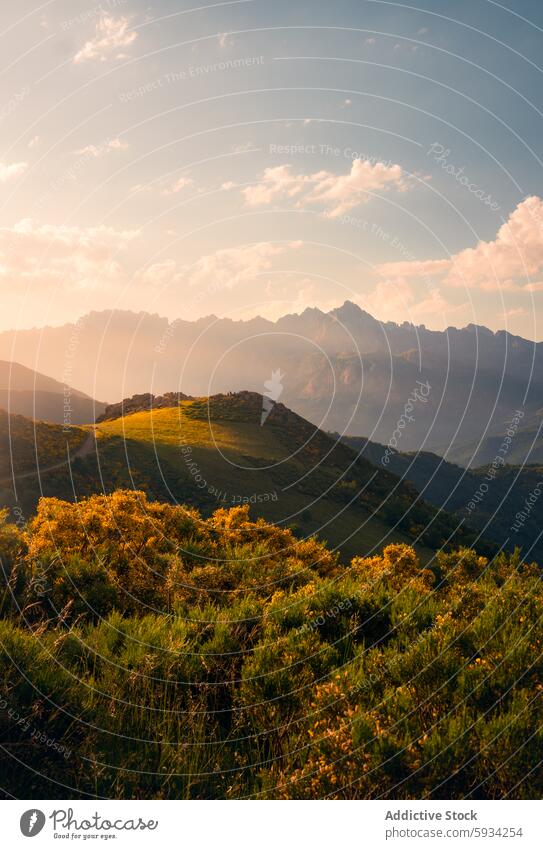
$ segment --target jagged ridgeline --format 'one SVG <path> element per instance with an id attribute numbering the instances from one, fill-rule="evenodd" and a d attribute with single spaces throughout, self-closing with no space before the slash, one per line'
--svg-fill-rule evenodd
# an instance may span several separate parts
<path id="1" fill-rule="evenodd" d="M 540 762 L 543 730 L 542 672 L 543 598 L 539 569 L 503 553 L 492 561 L 469 550 L 439 554 L 428 568 L 407 544 L 389 544 L 382 554 L 343 562 L 324 545 L 249 516 L 249 507 L 219 508 L 206 520 L 196 510 L 148 500 L 143 492 L 121 491 L 72 503 L 44 498 L 24 532 L 0 519 L 0 559 L 6 580 L 0 611 L 0 710 L 2 783 L 14 797 L 38 799 L 99 797 L 118 798 L 453 798 L 540 798 L 543 790 Z"/>
<path id="2" fill-rule="evenodd" d="M 289 527 L 305 536 L 317 534 L 346 557 L 374 552 L 390 541 L 414 544 L 423 560 L 429 560 L 436 549 L 474 543 L 478 537 L 454 517 L 425 503 L 412 486 L 384 469 L 376 467 L 281 404 L 273 404 L 263 417 L 264 398 L 256 393 L 244 392 L 192 400 L 174 393 L 155 400 L 150 396 L 139 396 L 107 409 L 95 426 L 68 429 L 40 423 L 38 433 L 47 433 L 48 450 L 41 436 L 33 453 L 32 423 L 4 416 L 0 421 L 6 454 L 20 458 L 14 480 L 6 468 L 2 483 L 2 502 L 7 506 L 20 505 L 27 516 L 33 513 L 40 494 L 72 500 L 98 492 L 111 492 L 120 487 L 145 491 L 149 498 L 198 507 L 206 517 L 218 508 L 248 504 L 252 515 Z M 490 551 L 483 541 L 479 541 L 481 551 Z"/>

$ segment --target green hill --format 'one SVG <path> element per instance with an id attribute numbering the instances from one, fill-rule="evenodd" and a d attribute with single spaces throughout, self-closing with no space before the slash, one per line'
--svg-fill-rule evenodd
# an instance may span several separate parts
<path id="1" fill-rule="evenodd" d="M 146 410 L 84 428 L 72 428 L 73 447 L 68 461 L 48 472 L 40 460 L 40 475 L 26 471 L 24 479 L 17 481 L 17 500 L 27 515 L 34 510 L 40 494 L 71 500 L 98 492 L 110 492 L 117 488 L 141 489 L 152 499 L 196 506 L 206 517 L 219 507 L 250 506 L 251 514 L 308 536 L 315 534 L 340 550 L 343 557 L 374 552 L 391 542 L 414 543 L 422 559 L 427 562 L 438 547 L 475 543 L 476 535 L 445 513 L 437 511 L 421 499 L 411 485 L 383 469 L 377 469 L 346 446 L 334 440 L 280 404 L 275 405 L 265 423 L 261 426 L 263 398 L 255 393 L 240 393 L 193 400 L 182 400 L 177 407 Z M 13 494 L 6 483 L 1 503 L 13 506 Z M 66 458 L 66 436 L 60 427 L 55 433 Z"/>

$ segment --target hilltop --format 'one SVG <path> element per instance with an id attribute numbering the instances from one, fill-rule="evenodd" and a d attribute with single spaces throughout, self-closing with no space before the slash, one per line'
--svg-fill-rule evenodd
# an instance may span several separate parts
<path id="1" fill-rule="evenodd" d="M 316 534 L 347 557 L 355 553 L 372 553 L 391 541 L 414 544 L 425 561 L 440 547 L 475 543 L 478 536 L 452 517 L 429 506 L 411 485 L 384 469 L 378 469 L 347 446 L 329 436 L 278 402 L 262 426 L 263 397 L 257 393 L 245 392 L 189 400 L 181 399 L 176 406 L 145 409 L 72 431 L 74 442 L 81 446 L 85 437 L 92 437 L 92 447 L 82 456 L 72 450 L 70 462 L 48 474 L 40 463 L 40 476 L 29 474 L 18 485 L 18 497 L 29 511 L 34 509 L 40 494 L 73 500 L 97 492 L 110 492 L 119 487 L 144 490 L 150 498 L 198 507 L 206 517 L 219 507 L 250 506 L 251 514 L 293 529 L 305 536 Z M 66 456 L 66 437 L 61 428 L 49 432 L 49 439 L 57 439 Z M 9 504 L 9 488 L 6 482 L 2 503 Z M 17 434 L 23 424 L 12 421 L 12 430 Z"/>

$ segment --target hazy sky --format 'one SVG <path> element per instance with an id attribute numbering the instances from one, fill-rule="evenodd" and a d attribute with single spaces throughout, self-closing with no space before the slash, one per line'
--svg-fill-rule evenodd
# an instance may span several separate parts
<path id="1" fill-rule="evenodd" d="M 313 305 L 327 310 L 350 298 L 380 319 L 423 323 L 434 329 L 476 323 L 541 340 L 543 277 L 542 61 L 543 3 L 526 1 L 430 0 L 414 5 L 376 0 L 238 0 L 198 5 L 196 0 L 103 0 L 51 0 L 41 3 L 3 3 L 0 16 L 0 279 L 3 296 L 0 329 L 64 323 L 92 309 L 121 308 L 189 319 L 212 313 L 237 319 L 260 314 L 272 318 Z"/>

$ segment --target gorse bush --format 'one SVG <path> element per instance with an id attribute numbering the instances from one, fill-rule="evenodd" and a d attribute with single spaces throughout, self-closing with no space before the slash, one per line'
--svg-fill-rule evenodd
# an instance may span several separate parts
<path id="1" fill-rule="evenodd" d="M 346 567 L 316 539 L 298 540 L 291 531 L 250 519 L 247 508 L 220 509 L 205 521 L 194 509 L 148 501 L 144 493 L 119 491 L 72 504 L 43 498 L 36 515 L 22 531 L 0 521 L 0 554 L 5 581 L 0 628 L 0 740 L 4 791 L 19 797 L 214 798 L 540 798 L 541 794 L 543 596 L 539 568 L 522 563 L 518 555 L 501 555 L 490 562 L 469 549 L 438 554 L 429 567 L 421 565 L 412 547 L 391 544 L 380 556 L 357 557 Z"/>

